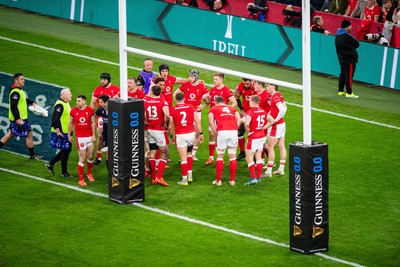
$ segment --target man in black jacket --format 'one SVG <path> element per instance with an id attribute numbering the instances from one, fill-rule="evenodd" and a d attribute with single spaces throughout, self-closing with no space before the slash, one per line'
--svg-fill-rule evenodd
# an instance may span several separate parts
<path id="1" fill-rule="evenodd" d="M 359 97 L 352 92 L 352 85 L 354 73 L 356 69 L 356 64 L 358 61 L 358 54 L 356 50 L 359 46 L 359 42 L 350 34 L 352 27 L 351 22 L 345 19 L 341 22 L 341 28 L 338 29 L 337 34 L 335 38 L 335 42 L 336 50 L 341 70 L 339 78 L 338 95 L 340 96 L 344 95 L 350 98 L 357 98 Z M 346 94 L 344 91 L 344 87 L 346 84 Z"/>

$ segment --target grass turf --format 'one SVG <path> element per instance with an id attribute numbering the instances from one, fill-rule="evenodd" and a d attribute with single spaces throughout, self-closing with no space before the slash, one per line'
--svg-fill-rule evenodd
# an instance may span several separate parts
<path id="1" fill-rule="evenodd" d="M 330 266 L 339 264 L 316 256 L 303 256 L 284 248 L 268 245 L 144 211 L 130 206 L 119 206 L 99 198 L 1 172 L 0 200 L 2 213 L 0 221 L 4 233 L 0 240 L 0 265 L 12 266 L 35 265 L 107 265 L 111 264 L 156 265 L 243 265 L 261 266 L 266 265 L 319 265 Z M 365 123 L 313 111 L 313 139 L 329 143 L 330 181 L 330 250 L 326 255 L 370 266 L 395 266 L 400 260 L 397 225 L 399 214 L 399 130 Z M 211 185 L 216 169 L 202 165 L 207 155 L 207 148 L 204 144 L 198 154 L 201 162 L 195 163 L 195 184 L 183 188 L 174 183 L 179 180 L 179 168 L 176 151 L 172 149 L 173 162 L 165 177 L 172 186 L 165 188 L 151 185 L 146 181 L 146 205 L 158 208 L 287 244 L 289 236 L 288 201 L 288 175 L 273 178 L 253 187 L 242 186 L 249 176 L 245 161 L 239 162 L 237 187 L 230 187 L 227 182 L 228 168 L 224 173 L 224 185 L 219 189 Z M 1 36 L 111 61 L 118 62 L 118 36 L 114 32 L 25 13 L 0 7 L 0 28 Z M 74 95 L 84 93 L 89 96 L 99 82 L 98 75 L 107 69 L 113 76 L 113 82 L 118 84 L 118 67 L 21 44 L 0 40 L 2 62 L 0 71 L 12 73 L 22 71 L 26 77 L 70 87 Z M 336 96 L 337 80 L 313 74 L 313 107 L 354 116 L 399 127 L 400 97 L 398 92 L 370 88 L 363 84 L 355 84 L 355 91 L 361 99 L 347 99 Z M 298 83 L 302 80 L 300 72 L 152 40 L 129 35 L 129 43 L 136 47 L 242 71 Z M 43 164 L 1 151 L 1 167 L 19 171 L 76 186 L 76 179 L 63 180 L 49 175 Z M 286 118 L 288 143 L 302 139 L 302 108 L 290 105 Z M 107 177 L 104 164 L 94 168 L 96 182 L 89 187 L 94 191 L 107 194 Z M 282 88 L 282 92 L 289 103 L 301 104 L 301 92 Z M 171 73 L 186 78 L 189 66 L 170 63 Z M 143 56 L 129 55 L 129 65 L 141 68 Z M 77 153 L 73 151 L 69 164 L 70 172 L 76 174 Z M 201 70 L 201 78 L 211 84 L 213 72 Z M 233 89 L 241 78 L 227 76 L 226 83 Z M 138 70 L 130 70 L 129 75 L 137 76 Z M 155 60 L 156 67 L 162 61 Z"/>

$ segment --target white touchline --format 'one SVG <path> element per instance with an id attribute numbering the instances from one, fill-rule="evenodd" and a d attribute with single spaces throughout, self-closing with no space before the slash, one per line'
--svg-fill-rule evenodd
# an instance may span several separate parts
<path id="1" fill-rule="evenodd" d="M 119 63 L 109 61 L 91 57 L 75 53 L 65 51 L 53 48 L 26 42 L 9 38 L 8 37 L 0 36 L 0 39 L 12 42 L 30 46 L 45 50 L 53 51 L 54 52 L 72 56 L 98 62 L 116 66 L 119 66 Z M 329 114 L 340 117 L 342 117 L 363 122 L 380 126 L 395 129 L 400 130 L 400 127 L 395 126 L 377 122 L 348 115 L 320 109 L 316 108 L 312 108 L 313 111 Z M 287 101 L 286 104 L 299 107 L 304 107 L 300 104 L 292 103 Z M 142 68 L 139 68 L 128 66 L 129 69 L 142 70 Z"/>
<path id="2" fill-rule="evenodd" d="M 280 247 L 289 248 L 289 245 L 282 243 L 277 242 L 270 239 L 260 237 L 235 230 L 213 224 L 192 218 L 173 213 L 163 210 L 156 208 L 151 207 L 140 203 L 131 203 L 136 207 L 159 213 L 168 216 L 179 219 L 196 224 L 219 230 L 259 241 L 273 245 L 280 246 Z M 77 186 L 69 185 L 54 181 L 23 173 L 3 168 L 0 167 L 0 171 L 22 176 L 28 178 L 55 185 L 63 187 L 88 194 L 105 198 L 108 198 L 108 195 L 87 189 L 83 189 Z M 337 262 L 352 266 L 363 267 L 362 265 L 344 260 L 321 253 L 315 253 L 314 255 L 318 256 Z"/>

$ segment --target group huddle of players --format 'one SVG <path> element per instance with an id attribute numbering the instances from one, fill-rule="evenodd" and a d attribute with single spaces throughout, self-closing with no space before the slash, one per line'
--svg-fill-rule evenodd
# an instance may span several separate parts
<path id="1" fill-rule="evenodd" d="M 202 110 L 209 105 L 208 120 L 209 143 L 208 144 L 209 155 L 205 165 L 216 165 L 216 178 L 212 183 L 217 186 L 222 186 L 221 176 L 224 165 L 224 154 L 227 149 L 229 158 L 230 179 L 229 184 L 235 185 L 235 177 L 238 160 L 246 158 L 251 178 L 244 184 L 249 185 L 260 183 L 262 177 L 270 177 L 274 174 L 283 175 L 286 161 L 285 136 L 285 123 L 283 119 L 287 109 L 283 98 L 278 90 L 278 86 L 244 78 L 238 85 L 234 94 L 231 89 L 224 85 L 224 73 L 215 73 L 213 81 L 214 85 L 211 89 L 206 88 L 204 81 L 199 79 L 199 71 L 190 69 L 188 78 L 180 78 L 170 75 L 168 64 L 159 65 L 159 77 L 153 71 L 153 61 L 148 57 L 144 62 L 144 68 L 137 78 L 132 77 L 128 78 L 128 98 L 144 99 L 145 127 L 145 148 L 146 176 L 151 177 L 151 184 L 159 184 L 163 186 L 169 186 L 163 177 L 164 170 L 168 167 L 170 142 L 176 145 L 180 160 L 182 179 L 177 184 L 187 185 L 193 182 L 193 161 L 198 161 L 196 154 L 204 140 L 202 126 Z M 102 159 L 102 152 L 107 151 L 107 120 L 108 114 L 107 101 L 111 98 L 120 97 L 119 88 L 111 83 L 111 77 L 109 73 L 102 73 L 100 77 L 102 83 L 94 90 L 90 106 L 94 111 L 97 103 L 97 153 L 94 165 L 100 164 Z M 280 164 L 278 169 L 272 172 L 275 160 L 274 146 L 280 149 Z M 268 158 L 266 171 L 262 173 L 265 154 Z M 174 84 L 179 84 L 179 88 L 173 90 Z M 246 132 L 248 139 L 246 145 L 244 137 Z M 241 151 L 237 156 L 237 146 Z M 218 154 L 214 160 L 215 150 Z"/>

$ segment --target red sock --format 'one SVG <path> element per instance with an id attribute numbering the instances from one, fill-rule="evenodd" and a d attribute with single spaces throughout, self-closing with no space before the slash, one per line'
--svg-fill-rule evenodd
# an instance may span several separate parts
<path id="1" fill-rule="evenodd" d="M 160 149 L 158 149 L 156 155 L 155 154 L 155 159 L 160 159 L 161 152 Z"/>
<path id="2" fill-rule="evenodd" d="M 229 165 L 230 173 L 230 181 L 235 181 L 235 176 L 237 167 L 237 163 L 236 158 L 232 158 L 234 159 L 230 159 Z"/>
<path id="3" fill-rule="evenodd" d="M 167 160 L 165 159 L 160 159 L 159 162 L 158 167 L 158 171 L 157 176 L 158 178 L 162 178 L 163 176 L 163 172 L 164 172 Z"/>
<path id="4" fill-rule="evenodd" d="M 260 178 L 261 176 L 263 166 L 263 162 L 261 161 L 259 162 L 257 162 L 256 169 L 256 178 Z"/>
<path id="5" fill-rule="evenodd" d="M 223 168 L 224 168 L 224 163 L 223 159 L 221 159 L 217 158 L 216 163 L 216 178 L 217 182 L 220 181 L 221 181 Z"/>
<path id="6" fill-rule="evenodd" d="M 214 154 L 216 146 L 215 142 L 210 142 L 209 145 L 209 156 L 212 157 L 214 156 Z"/>
<path id="7" fill-rule="evenodd" d="M 88 174 L 92 173 L 93 161 L 91 161 L 87 160 L 86 164 L 87 166 L 87 170 L 88 168 L 87 172 Z"/>
<path id="8" fill-rule="evenodd" d="M 84 165 L 80 163 L 78 163 L 78 170 L 79 180 L 83 180 L 84 169 Z"/>
<path id="9" fill-rule="evenodd" d="M 188 162 L 186 161 L 181 161 L 181 173 L 184 178 L 186 176 L 187 178 L 188 172 Z"/>
<path id="10" fill-rule="evenodd" d="M 151 175 L 152 180 L 154 180 L 156 178 L 155 173 L 156 166 L 155 162 L 155 158 L 153 157 L 152 156 L 149 160 L 149 164 Z"/>
<path id="11" fill-rule="evenodd" d="M 192 155 L 188 155 L 187 157 L 188 169 L 190 171 L 192 171 L 193 167 L 193 160 Z"/>
<path id="12" fill-rule="evenodd" d="M 255 174 L 255 166 L 254 162 L 252 162 L 248 164 L 248 166 L 250 173 L 250 178 L 252 179 L 256 177 Z"/>
<path id="13" fill-rule="evenodd" d="M 244 137 L 239 137 L 238 141 L 240 152 L 244 152 L 245 141 Z"/>
<path id="14" fill-rule="evenodd" d="M 102 152 L 101 151 L 97 151 L 97 157 L 98 159 L 102 159 Z"/>

